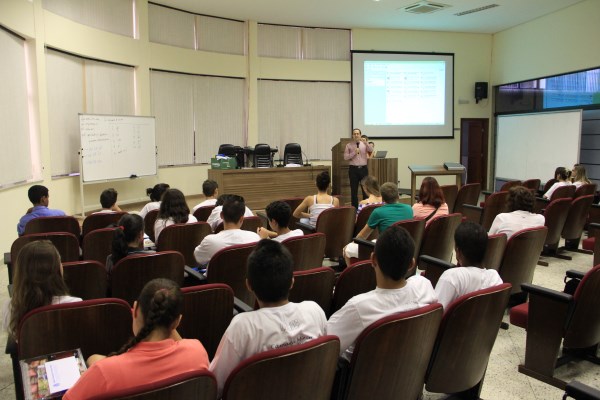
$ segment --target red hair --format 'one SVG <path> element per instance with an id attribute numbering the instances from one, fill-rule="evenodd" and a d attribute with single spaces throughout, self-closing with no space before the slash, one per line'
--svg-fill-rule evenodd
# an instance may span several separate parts
<path id="1" fill-rule="evenodd" d="M 444 194 L 436 179 L 432 177 L 426 177 L 422 182 L 419 192 L 419 201 L 424 205 L 431 205 L 438 208 L 445 202 Z"/>

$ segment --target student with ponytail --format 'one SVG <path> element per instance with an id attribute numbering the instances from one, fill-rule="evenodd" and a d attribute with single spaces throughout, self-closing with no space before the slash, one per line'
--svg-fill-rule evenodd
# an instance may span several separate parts
<path id="1" fill-rule="evenodd" d="M 107 272 L 110 274 L 114 266 L 120 260 L 131 254 L 140 253 L 153 253 L 153 251 L 143 251 L 144 231 L 144 223 L 141 216 L 134 214 L 126 214 L 119 220 L 118 225 L 114 232 L 112 247 L 112 253 L 108 256 L 105 264 Z"/>
<path id="2" fill-rule="evenodd" d="M 87 361 L 89 368 L 63 398 L 67 400 L 86 399 L 102 393 L 109 397 L 111 393 L 141 386 L 150 382 L 155 382 L 184 373 L 209 368 L 208 356 L 200 341 L 193 339 L 182 339 L 176 330 L 182 317 L 183 295 L 177 284 L 171 280 L 158 278 L 149 282 L 143 289 L 133 308 L 133 332 L 135 336 L 118 351 L 107 356 L 93 355 Z"/>

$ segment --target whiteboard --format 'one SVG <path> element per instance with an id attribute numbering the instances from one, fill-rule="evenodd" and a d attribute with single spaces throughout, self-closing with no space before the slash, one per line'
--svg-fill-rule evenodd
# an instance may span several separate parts
<path id="1" fill-rule="evenodd" d="M 157 174 L 157 164 L 155 138 L 155 117 L 103 115 L 80 114 L 81 158 L 81 173 L 83 182 L 88 182 L 155 175 Z"/>
<path id="2" fill-rule="evenodd" d="M 495 177 L 500 178 L 521 180 L 539 178 L 543 182 L 554 177 L 553 175 L 556 168 L 560 166 L 570 169 L 579 161 L 582 110 L 572 110 L 568 111 L 497 116 L 496 153 Z"/>

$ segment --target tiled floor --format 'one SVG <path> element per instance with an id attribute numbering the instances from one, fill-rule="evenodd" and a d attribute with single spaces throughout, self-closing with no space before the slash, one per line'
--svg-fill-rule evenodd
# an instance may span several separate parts
<path id="1" fill-rule="evenodd" d="M 519 373 L 516 366 L 524 360 L 525 344 L 525 331 L 512 325 L 508 330 L 500 330 L 491 356 L 482 392 L 482 398 L 491 400 L 534 399 L 561 399 L 563 392 L 551 386 Z M 556 259 L 550 259 L 550 265 L 546 267 L 538 266 L 534 278 L 534 283 L 551 289 L 562 290 L 565 270 L 572 269 L 587 271 L 592 267 L 592 255 L 572 253 L 573 261 L 567 261 Z M 557 370 L 557 376 L 565 380 L 577 379 L 596 388 L 600 388 L 600 366 L 595 365 L 588 362 L 571 363 Z M 11 364 L 9 356 L 2 354 L 0 358 L 0 400 L 14 399 L 14 389 Z M 7 274 L 3 272 L 0 275 L 0 304 L 8 300 L 7 285 Z M 443 395 L 426 393 L 424 398 L 428 400 L 441 399 Z M 6 332 L 0 332 L 0 343 L 6 343 Z"/>

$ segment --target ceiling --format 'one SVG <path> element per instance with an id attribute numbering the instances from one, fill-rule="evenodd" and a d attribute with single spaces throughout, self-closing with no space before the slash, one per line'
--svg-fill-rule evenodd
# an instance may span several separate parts
<path id="1" fill-rule="evenodd" d="M 233 0 L 149 0 L 153 2 L 196 13 L 242 20 L 249 20 L 266 23 L 300 26 L 340 28 L 360 28 L 399 29 L 485 33 L 495 33 L 570 6 L 584 0 L 432 0 L 431 2 L 450 6 L 441 10 L 424 14 L 415 14 L 404 11 L 406 7 L 423 1 L 416 0 Z M 499 6 L 460 16 L 454 14 L 491 5 L 495 3 Z"/>

